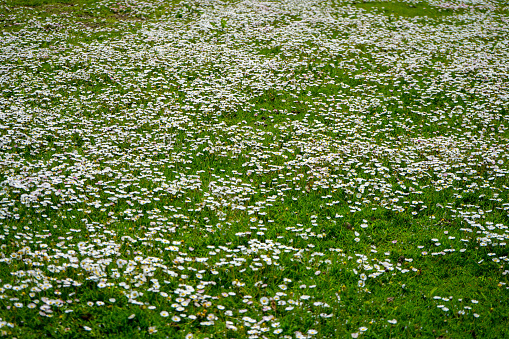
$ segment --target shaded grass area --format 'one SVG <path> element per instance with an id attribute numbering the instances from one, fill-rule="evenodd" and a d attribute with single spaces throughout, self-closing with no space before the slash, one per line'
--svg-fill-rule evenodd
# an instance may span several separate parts
<path id="1" fill-rule="evenodd" d="M 7 0 L 3 3 L 10 7 L 17 7 L 21 6 L 36 7 L 45 5 L 66 4 L 75 4 L 73 5 L 82 4 L 90 4 L 98 1 L 96 0 L 89 1 L 77 0 Z"/>
<path id="2" fill-rule="evenodd" d="M 421 17 L 426 16 L 432 18 L 437 18 L 461 13 L 464 10 L 456 10 L 444 8 L 438 8 L 422 2 L 420 3 L 390 2 L 352 2 L 356 7 L 364 9 L 370 12 L 375 12 L 386 15 L 393 15 L 399 17 Z"/>
<path id="3" fill-rule="evenodd" d="M 119 13 L 109 8 L 102 6 L 94 7 L 100 2 L 95 0 L 69 0 L 53 1 L 37 0 L 29 1 L 11 1 L 7 2 L 7 6 L 0 10 L 0 18 L 4 17 L 2 30 L 7 31 L 16 31 L 21 29 L 25 26 L 25 22 L 15 18 L 25 16 L 32 16 L 40 18 L 47 18 L 72 19 L 73 23 L 87 27 L 113 27 L 120 21 L 130 19 L 128 13 Z M 63 28 L 71 28 L 57 24 L 48 23 L 44 28 L 49 32 L 56 32 Z"/>
<path id="4" fill-rule="evenodd" d="M 158 3 L 153 7 L 139 7 L 136 2 L 122 1 L 78 0 L 8 0 L 0 8 L 0 28 L 4 31 L 17 31 L 26 25 L 26 17 L 34 17 L 40 19 L 60 19 L 69 23 L 61 26 L 50 23 L 44 27 L 50 32 L 62 29 L 71 29 L 83 27 L 94 28 L 117 28 L 119 24 L 131 22 L 135 25 L 142 21 L 159 18 L 164 15 L 186 20 L 188 16 L 197 13 L 193 7 L 188 4 L 178 7 L 180 0 L 162 1 Z"/>

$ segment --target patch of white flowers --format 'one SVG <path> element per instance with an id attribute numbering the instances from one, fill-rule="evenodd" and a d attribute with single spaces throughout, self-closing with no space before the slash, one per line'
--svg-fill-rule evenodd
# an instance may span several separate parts
<path id="1" fill-rule="evenodd" d="M 359 9 L 346 2 L 284 0 L 280 2 L 239 1 L 231 4 L 200 0 L 187 7 L 189 21 L 167 15 L 136 30 L 126 22 L 116 30 L 73 26 L 64 19 L 50 21 L 55 29 L 45 29 L 49 23 L 35 19 L 16 31 L 1 33 L 0 50 L 0 270 L 7 271 L 0 284 L 0 296 L 9 308 L 24 308 L 50 318 L 57 308 L 71 312 L 79 301 L 83 283 L 120 290 L 129 303 L 142 306 L 155 295 L 161 302 L 148 310 L 177 323 L 194 321 L 208 328 L 220 321 L 233 331 L 244 325 L 251 337 L 291 335 L 280 328 L 278 314 L 312 309 L 321 319 L 331 318 L 339 300 L 323 300 L 320 290 L 305 284 L 300 295 L 286 293 L 295 282 L 286 275 L 293 261 L 321 280 L 336 262 L 350 262 L 349 269 L 358 276 L 358 291 L 366 291 L 370 280 L 388 274 L 409 274 L 418 270 L 419 258 L 391 261 L 373 245 L 369 253 L 358 253 L 348 248 L 313 249 L 328 235 L 325 225 L 343 226 L 335 208 L 346 205 L 350 214 L 382 209 L 429 216 L 431 222 L 449 224 L 433 216 L 443 210 L 461 226 L 463 237 L 444 234 L 419 247 L 424 255 L 455 255 L 474 248 L 507 246 L 507 225 L 491 216 L 509 209 L 507 198 L 509 81 L 508 16 L 497 14 L 498 4 L 488 1 L 430 1 L 430 6 L 467 10 L 437 19 L 392 17 Z M 298 215 L 304 200 L 316 209 L 305 223 L 288 225 L 282 234 L 271 232 L 281 212 L 277 206 L 292 206 Z M 155 11 L 156 2 L 102 2 L 98 6 L 133 12 L 140 18 Z M 231 231 L 243 241 L 194 249 L 185 242 L 191 236 L 220 237 Z M 368 240 L 372 222 L 360 217 L 352 233 L 352 247 Z M 470 313 L 473 306 L 441 300 L 438 306 L 445 312 Z M 452 190 L 448 200 L 428 206 L 423 195 Z M 483 259 L 495 262 L 506 275 L 508 257 L 492 254 Z M 260 288 L 262 296 L 256 298 L 243 294 L 247 283 Z M 308 327 L 294 335 L 310 338 L 320 333 Z M 117 300 L 90 300 L 90 307 L 103 307 Z M 72 40 L 79 32 L 83 37 L 103 34 L 105 39 Z M 221 304 L 233 299 L 241 308 L 232 310 Z M 222 275 L 237 277 L 226 284 L 216 278 Z M 278 283 L 267 288 L 268 277 L 278 277 Z M 217 313 L 197 314 L 202 306 Z M 18 299 L 23 292 L 31 299 Z"/>

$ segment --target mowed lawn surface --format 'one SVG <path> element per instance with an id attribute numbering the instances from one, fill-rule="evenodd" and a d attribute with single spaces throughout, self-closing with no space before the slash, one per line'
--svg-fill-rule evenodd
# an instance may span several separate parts
<path id="1" fill-rule="evenodd" d="M 509 215 L 509 8 L 506 2 L 490 0 L 378 2 L 303 0 L 260 1 L 6 0 L 0 3 L 0 336 L 22 338 L 434 338 L 509 338 L 508 259 Z"/>

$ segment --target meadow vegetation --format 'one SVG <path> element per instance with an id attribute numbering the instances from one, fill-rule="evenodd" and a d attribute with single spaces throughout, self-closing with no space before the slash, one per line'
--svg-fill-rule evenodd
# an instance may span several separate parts
<path id="1" fill-rule="evenodd" d="M 0 336 L 23 338 L 261 338 L 509 338 L 508 258 L 509 216 L 509 8 L 504 1 L 485 0 L 371 1 L 331 0 L 229 1 L 213 0 L 3 0 L 0 7 Z"/>

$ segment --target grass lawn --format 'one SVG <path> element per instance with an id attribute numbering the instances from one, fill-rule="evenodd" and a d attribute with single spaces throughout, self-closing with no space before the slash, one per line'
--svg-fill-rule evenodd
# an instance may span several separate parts
<path id="1" fill-rule="evenodd" d="M 508 258 L 509 218 L 509 7 L 505 1 L 483 0 L 376 1 L 328 0 L 245 1 L 197 0 L 5 0 L 0 2 L 0 336 L 15 338 L 489 338 L 509 338 Z"/>

